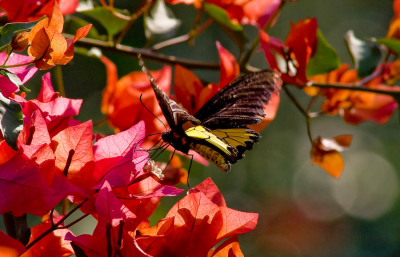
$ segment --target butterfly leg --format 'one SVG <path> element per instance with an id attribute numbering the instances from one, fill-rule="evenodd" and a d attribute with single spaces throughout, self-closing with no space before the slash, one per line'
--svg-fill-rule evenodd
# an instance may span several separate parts
<path id="1" fill-rule="evenodd" d="M 187 181 L 187 185 L 189 188 L 190 190 L 191 188 L 190 183 L 189 183 L 191 168 L 193 162 L 194 156 L 193 154 L 189 154 L 189 153 L 186 155 L 190 156 L 190 162 L 188 172 Z"/>

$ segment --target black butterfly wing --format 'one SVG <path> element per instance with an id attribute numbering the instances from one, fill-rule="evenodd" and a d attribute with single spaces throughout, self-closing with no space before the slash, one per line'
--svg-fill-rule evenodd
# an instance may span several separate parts
<path id="1" fill-rule="evenodd" d="M 189 114 L 177 104 L 174 100 L 170 99 L 166 93 L 161 89 L 160 89 L 155 80 L 146 67 L 140 54 L 138 54 L 139 64 L 142 68 L 143 72 L 145 72 L 149 78 L 157 99 L 159 105 L 169 125 L 172 130 L 180 128 L 185 122 L 190 121 L 195 124 L 199 124 L 201 122 Z"/>
<path id="2" fill-rule="evenodd" d="M 202 125 L 210 129 L 246 128 L 249 125 L 258 124 L 265 115 L 263 111 L 265 105 L 271 98 L 272 93 L 277 89 L 277 85 L 280 81 L 280 77 L 278 73 L 268 70 L 256 72 L 245 75 L 237 79 L 225 87 L 211 98 L 194 116 L 201 121 Z"/>

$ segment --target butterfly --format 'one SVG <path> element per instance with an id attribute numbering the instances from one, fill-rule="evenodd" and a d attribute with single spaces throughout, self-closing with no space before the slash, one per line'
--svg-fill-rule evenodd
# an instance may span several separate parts
<path id="1" fill-rule="evenodd" d="M 259 124 L 265 115 L 263 111 L 264 105 L 268 103 L 280 80 L 279 73 L 269 70 L 267 70 L 251 73 L 238 78 L 222 89 L 218 92 L 209 100 L 193 115 L 190 114 L 173 100 L 169 98 L 165 92 L 161 90 L 145 66 L 139 54 L 139 63 L 149 78 L 159 105 L 166 120 L 170 128 L 169 132 L 163 132 L 162 137 L 163 141 L 169 144 L 177 150 L 188 155 L 190 150 L 194 150 L 202 156 L 216 165 L 223 171 L 230 171 L 231 165 L 244 157 L 244 152 L 251 149 L 254 143 L 260 139 L 260 135 L 247 127 L 250 125 Z"/>

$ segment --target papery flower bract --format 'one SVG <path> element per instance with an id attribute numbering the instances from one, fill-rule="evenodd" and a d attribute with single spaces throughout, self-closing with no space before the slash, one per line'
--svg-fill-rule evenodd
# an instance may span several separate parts
<path id="1" fill-rule="evenodd" d="M 276 38 L 270 36 L 263 31 L 260 31 L 261 44 L 271 68 L 280 71 L 282 74 L 282 81 L 299 86 L 304 86 L 308 81 L 306 73 L 307 65 L 311 57 L 315 54 L 317 45 L 317 31 L 318 27 L 317 20 L 315 18 L 303 20 L 296 24 L 292 23 L 291 26 L 291 30 L 286 40 L 286 44 Z"/>
<path id="2" fill-rule="evenodd" d="M 21 257 L 49 256 L 70 256 L 74 254 L 72 247 L 69 241 L 65 240 L 65 236 L 67 233 L 71 233 L 69 229 L 65 228 L 57 229 L 52 232 L 35 244 L 31 248 L 21 255 Z M 52 223 L 50 220 L 45 220 L 44 222 L 31 228 L 31 233 L 30 243 L 36 239 L 52 227 Z M 53 223 L 57 223 L 63 217 L 57 217 L 53 218 Z"/>
<path id="3" fill-rule="evenodd" d="M 0 53 L 0 63 L 9 66 L 17 66 L 6 69 L 14 73 L 21 79 L 22 83 L 26 83 L 36 73 L 38 69 L 34 67 L 28 67 L 28 65 L 18 66 L 25 63 L 30 63 L 31 59 L 27 56 L 17 54 L 13 54 L 8 58 L 8 53 Z M 9 80 L 10 79 L 0 74 L 0 88 L 1 92 L 5 97 L 9 97 L 13 93 L 19 91 L 19 87 Z"/>
<path id="4" fill-rule="evenodd" d="M 316 89 L 312 87 L 304 89 L 312 95 L 318 94 L 323 96 L 327 99 L 322 103 L 322 111 L 333 115 L 338 114 L 342 115 L 346 122 L 353 124 L 358 124 L 367 121 L 374 121 L 378 123 L 384 123 L 389 120 L 398 106 L 398 104 L 394 98 L 388 95 L 345 89 Z M 310 81 L 329 84 L 332 83 L 339 83 L 344 85 L 349 84 L 353 85 L 357 83 L 358 79 L 358 75 L 356 70 L 349 69 L 349 65 L 343 64 L 340 68 L 329 73 L 310 77 Z M 377 77 L 376 79 L 371 81 L 362 87 L 373 89 L 392 91 L 400 91 L 400 86 L 387 86 L 380 83 L 383 82 L 381 77 Z"/>
<path id="5" fill-rule="evenodd" d="M 183 107 L 189 111 L 189 113 L 194 114 L 214 95 L 224 87 L 234 80 L 240 73 L 240 67 L 234 56 L 218 42 L 216 43 L 220 58 L 220 72 L 221 74 L 220 83 L 211 83 L 205 87 L 199 78 L 191 71 L 179 65 L 176 65 L 175 76 L 175 82 L 176 100 L 183 105 Z"/>
<path id="6" fill-rule="evenodd" d="M 106 180 L 102 186 L 95 200 L 95 210 L 92 214 L 99 220 L 93 235 L 81 235 L 76 237 L 71 234 L 67 235 L 66 239 L 71 241 L 78 246 L 89 256 L 107 256 L 108 251 L 117 252 L 121 253 L 121 256 L 132 256 L 132 251 L 129 249 L 135 249 L 135 243 L 129 234 L 134 232 L 141 223 L 147 223 L 147 219 L 154 211 L 158 205 L 161 196 L 176 195 L 183 192 L 183 190 L 174 189 L 160 185 L 151 178 L 148 178 L 128 187 L 123 187 L 112 189 Z M 159 188 L 164 188 L 164 193 L 160 192 Z M 137 196 L 142 193 L 142 197 Z"/>
<path id="7" fill-rule="evenodd" d="M 8 20 L 12 22 L 21 22 L 32 21 L 37 20 L 41 18 L 45 15 L 51 15 L 55 2 L 59 2 L 62 13 L 65 15 L 74 13 L 79 4 L 79 0 L 1 0 L 0 5 L 6 12 L 8 16 Z"/>
<path id="8" fill-rule="evenodd" d="M 0 256 L 5 257 L 17 257 L 21 255 L 25 250 L 25 248 L 21 242 L 11 237 L 6 234 L 1 230 L 0 231 Z"/>
<path id="9" fill-rule="evenodd" d="M 43 70 L 49 69 L 57 65 L 64 65 L 68 63 L 73 59 L 74 53 L 74 43 L 87 35 L 92 25 L 87 25 L 77 30 L 76 35 L 73 39 L 67 39 L 61 34 L 63 29 L 64 21 L 63 15 L 57 2 L 55 2 L 53 11 L 50 17 L 44 19 L 38 22 L 30 31 L 29 40 L 30 47 L 28 49 L 28 53 L 34 62 L 36 67 Z"/>
<path id="10" fill-rule="evenodd" d="M 393 7 L 395 14 L 395 16 L 391 22 L 389 29 L 387 33 L 387 37 L 390 38 L 395 38 L 400 39 L 400 1 L 398 0 L 394 0 L 393 3 Z"/>
<path id="11" fill-rule="evenodd" d="M 207 256 L 214 251 L 213 247 L 217 245 L 221 240 L 243 233 L 246 233 L 254 229 L 257 223 L 258 215 L 254 213 L 247 213 L 236 211 L 226 207 L 225 200 L 211 179 L 207 179 L 201 184 L 190 191 L 189 194 L 172 207 L 165 219 L 161 220 L 155 227 L 141 229 L 137 236 L 132 235 L 138 246 L 135 253 L 139 256 L 190 256 L 194 257 L 199 256 Z"/>
<path id="12" fill-rule="evenodd" d="M 177 4 L 181 3 L 188 4 L 193 4 L 199 9 L 204 1 L 205 2 L 216 5 L 226 10 L 229 16 L 234 23 L 249 24 L 257 26 L 261 28 L 268 24 L 281 5 L 281 0 L 251 0 L 247 1 L 233 0 L 223 0 L 225 1 L 217 0 L 166 0 L 172 4 Z"/>
<path id="13" fill-rule="evenodd" d="M 108 118 L 112 126 L 116 127 L 121 131 L 125 130 L 142 120 L 146 123 L 147 134 L 157 133 L 155 132 L 165 131 L 164 125 L 166 121 L 158 104 L 150 82 L 146 74 L 142 72 L 133 72 L 123 77 L 117 81 L 117 71 L 114 64 L 104 56 L 102 60 L 106 65 L 108 73 L 108 80 L 107 85 L 103 94 L 102 111 Z M 167 66 L 158 71 L 150 71 L 163 91 L 169 94 L 170 90 L 171 76 L 171 67 Z M 155 116 L 161 119 L 164 124 L 161 123 Z M 145 105 L 149 110 L 148 112 L 143 105 Z M 142 94 L 142 104 L 140 100 Z"/>
<path id="14" fill-rule="evenodd" d="M 311 154 L 313 164 L 321 166 L 324 169 L 332 176 L 336 178 L 340 176 L 344 169 L 344 160 L 340 152 L 341 152 L 350 146 L 353 137 L 350 135 L 341 135 L 333 138 L 323 138 L 319 137 L 314 140 L 312 149 Z"/>

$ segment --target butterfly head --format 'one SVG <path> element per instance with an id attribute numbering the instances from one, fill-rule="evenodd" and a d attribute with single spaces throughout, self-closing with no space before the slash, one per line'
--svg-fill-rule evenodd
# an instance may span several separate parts
<path id="1" fill-rule="evenodd" d="M 173 131 L 169 131 L 162 134 L 162 140 L 168 143 L 176 149 L 182 152 L 187 154 L 188 153 L 190 148 L 188 140 L 189 139 L 185 136 L 183 136 L 179 133 Z"/>

